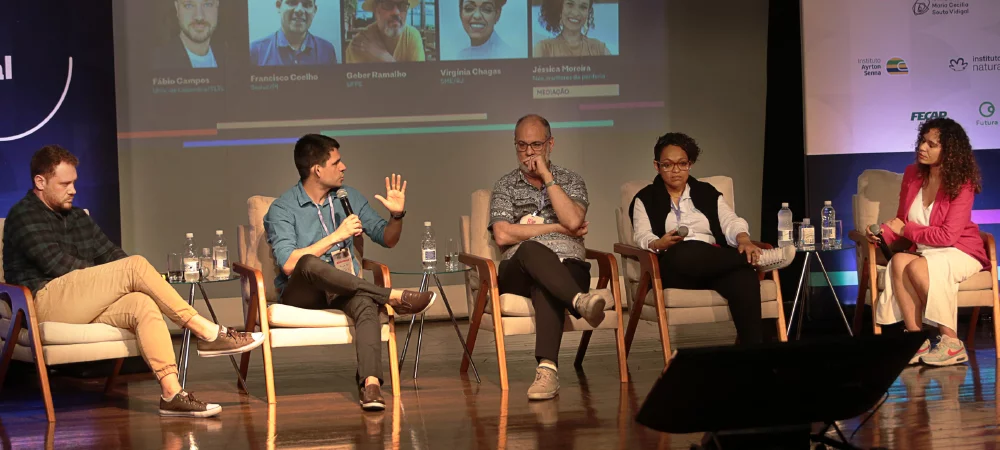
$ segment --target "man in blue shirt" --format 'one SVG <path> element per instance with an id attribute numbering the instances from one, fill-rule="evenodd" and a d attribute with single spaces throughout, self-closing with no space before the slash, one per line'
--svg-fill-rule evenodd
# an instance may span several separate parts
<path id="1" fill-rule="evenodd" d="M 275 283 L 284 304 L 306 309 L 340 309 L 355 322 L 360 402 L 364 410 L 380 410 L 385 408 L 380 389 L 382 381 L 379 307 L 388 304 L 399 314 L 420 314 L 436 300 L 436 293 L 408 291 L 379 287 L 359 277 L 361 266 L 355 255 L 353 238 L 363 232 L 380 245 L 391 248 L 399 242 L 404 214 L 406 183 L 396 173 L 386 180 L 386 196 L 375 196 L 391 214 L 391 220 L 387 221 L 378 215 L 358 191 L 343 184 L 346 167 L 341 158 L 338 141 L 326 136 L 310 134 L 299 139 L 294 148 L 295 165 L 300 175 L 300 181 L 274 201 L 264 219 L 264 225 L 279 271 Z M 340 190 L 346 191 L 353 214 L 346 214 L 341 203 L 333 199 Z"/>
<path id="2" fill-rule="evenodd" d="M 309 29 L 318 9 L 315 0 L 277 0 L 276 4 L 282 27 L 274 33 L 251 43 L 250 50 L 251 63 L 260 66 L 299 65 L 322 65 L 337 64 L 336 50 L 330 42 L 309 33 Z"/>

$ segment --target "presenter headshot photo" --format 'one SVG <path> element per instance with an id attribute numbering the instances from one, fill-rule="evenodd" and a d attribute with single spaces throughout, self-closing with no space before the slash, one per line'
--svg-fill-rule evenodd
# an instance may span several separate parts
<path id="1" fill-rule="evenodd" d="M 616 1 L 586 0 L 534 0 L 533 13 L 540 28 L 536 27 L 533 31 L 534 43 L 532 57 L 563 57 L 604 56 L 617 54 L 618 5 Z M 598 37 L 598 30 L 603 31 Z"/>
<path id="2" fill-rule="evenodd" d="M 250 60 L 252 65 L 263 66 L 327 65 L 338 64 L 336 48 L 339 44 L 339 18 L 340 2 L 336 0 L 275 0 L 272 7 L 270 2 L 249 2 L 248 15 L 250 38 Z M 278 16 L 280 26 L 274 31 L 274 13 Z"/>
<path id="3" fill-rule="evenodd" d="M 212 38 L 217 28 L 219 21 L 219 5 L 221 0 L 173 0 L 173 5 L 179 30 L 165 43 L 153 52 L 153 67 L 157 69 L 217 68 L 222 65 L 224 52 L 223 45 L 212 42 Z"/>
<path id="4" fill-rule="evenodd" d="M 435 48 L 434 18 L 433 3 L 423 5 L 420 0 L 350 0 L 360 2 L 360 5 L 354 5 L 357 12 L 347 34 L 352 36 L 345 52 L 345 60 L 349 63 L 406 62 L 418 62 L 437 59 L 434 53 L 425 52 L 424 36 L 431 40 L 430 45 Z"/>
<path id="5" fill-rule="evenodd" d="M 442 60 L 471 60 L 528 58 L 527 34 L 527 2 L 509 2 L 505 0 L 441 0 L 441 38 Z"/>

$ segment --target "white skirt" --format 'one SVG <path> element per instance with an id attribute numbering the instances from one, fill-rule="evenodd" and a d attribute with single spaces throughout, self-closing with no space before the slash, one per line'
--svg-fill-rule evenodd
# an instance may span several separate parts
<path id="1" fill-rule="evenodd" d="M 982 263 L 969 255 L 954 247 L 925 249 L 921 254 L 927 261 L 929 276 L 929 285 L 926 307 L 924 313 L 924 323 L 934 326 L 944 326 L 957 331 L 957 300 L 959 284 L 983 269 Z M 898 303 L 893 295 L 892 276 L 892 263 L 891 260 L 885 271 L 884 280 L 884 288 L 879 295 L 875 321 L 881 325 L 895 324 L 903 320 Z"/>

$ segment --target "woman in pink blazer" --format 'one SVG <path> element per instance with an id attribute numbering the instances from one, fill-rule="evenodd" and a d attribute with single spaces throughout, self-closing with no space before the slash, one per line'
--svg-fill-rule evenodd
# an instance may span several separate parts
<path id="1" fill-rule="evenodd" d="M 941 366 L 962 363 L 968 360 L 967 352 L 956 334 L 958 284 L 990 265 L 977 225 L 971 221 L 974 196 L 981 191 L 980 173 L 967 134 L 957 122 L 948 118 L 937 118 L 921 124 L 917 141 L 916 162 L 906 168 L 901 187 L 899 205 L 896 217 L 881 225 L 882 235 L 888 245 L 904 238 L 909 245 L 908 252 L 895 253 L 886 270 L 885 288 L 879 295 L 875 320 L 880 324 L 891 324 L 903 321 L 907 331 L 920 331 L 924 322 L 939 328 L 941 338 L 933 349 L 929 340 L 924 343 L 910 362 Z"/>

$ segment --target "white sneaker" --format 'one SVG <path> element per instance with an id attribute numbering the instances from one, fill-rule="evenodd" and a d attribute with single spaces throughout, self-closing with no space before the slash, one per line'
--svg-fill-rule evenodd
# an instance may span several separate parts
<path id="1" fill-rule="evenodd" d="M 791 245 L 772 249 L 764 249 L 755 265 L 759 270 L 764 272 L 781 269 L 789 266 L 795 257 L 795 247 Z"/>

